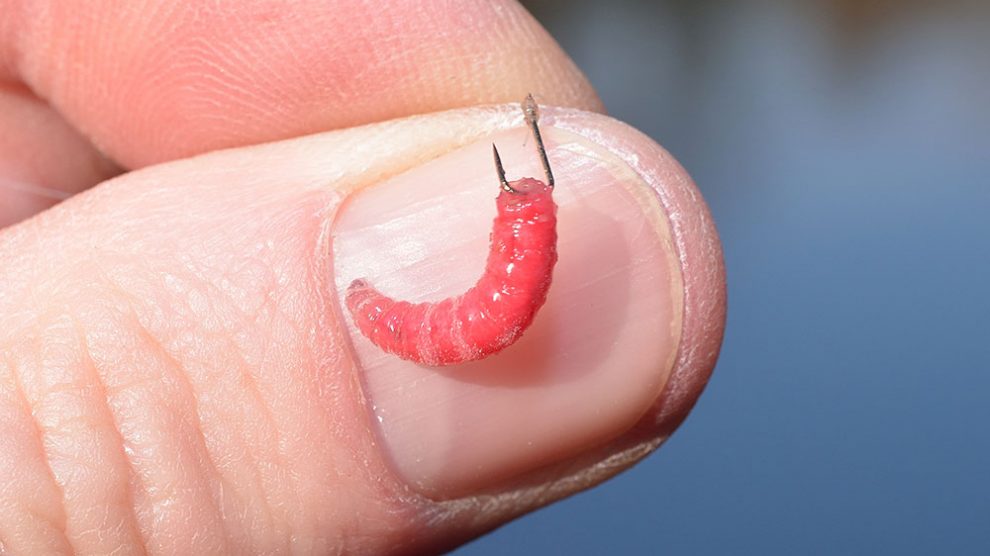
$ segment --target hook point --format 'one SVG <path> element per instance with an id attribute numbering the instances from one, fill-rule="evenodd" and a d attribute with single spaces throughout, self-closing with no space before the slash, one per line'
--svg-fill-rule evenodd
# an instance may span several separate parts
<path id="1" fill-rule="evenodd" d="M 512 193 L 516 193 L 516 190 L 510 186 L 506 179 L 504 167 L 503 167 L 497 148 L 493 142 L 492 145 L 494 162 L 500 185 L 503 190 Z"/>

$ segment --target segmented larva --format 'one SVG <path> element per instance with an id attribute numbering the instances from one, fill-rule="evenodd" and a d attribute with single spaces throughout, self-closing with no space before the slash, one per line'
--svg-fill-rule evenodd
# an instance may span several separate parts
<path id="1" fill-rule="evenodd" d="M 493 155 L 501 190 L 496 200 L 497 212 L 490 238 L 490 248 L 484 273 L 474 286 L 461 295 L 436 302 L 413 303 L 394 300 L 384 295 L 363 279 L 354 280 L 348 288 L 345 301 L 358 329 L 380 349 L 416 363 L 438 366 L 451 365 L 484 358 L 503 349 L 517 341 L 532 322 L 538 309 L 544 304 L 552 278 L 552 270 L 557 260 L 556 207 L 552 197 L 554 181 L 537 122 L 538 110 L 532 96 L 527 96 L 522 105 L 526 121 L 534 137 L 547 182 L 526 178 L 508 182 L 497 150 L 493 143 Z"/>

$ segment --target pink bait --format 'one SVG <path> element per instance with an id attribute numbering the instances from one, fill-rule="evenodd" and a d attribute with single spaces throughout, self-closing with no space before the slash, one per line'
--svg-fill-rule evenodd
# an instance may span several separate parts
<path id="1" fill-rule="evenodd" d="M 379 348 L 404 359 L 427 365 L 440 366 L 452 365 L 484 358 L 505 348 L 517 341 L 529 326 L 546 299 L 557 257 L 556 206 L 552 197 L 554 181 L 537 123 L 538 111 L 532 96 L 527 96 L 522 105 L 526 120 L 533 134 L 546 176 L 547 183 L 529 177 L 507 182 L 498 152 L 493 145 L 494 160 L 501 188 L 496 200 L 497 212 L 490 238 L 490 249 L 484 273 L 474 286 L 461 295 L 436 302 L 411 303 L 392 299 L 384 295 L 363 279 L 353 280 L 346 293 L 345 302 L 358 329 Z"/>

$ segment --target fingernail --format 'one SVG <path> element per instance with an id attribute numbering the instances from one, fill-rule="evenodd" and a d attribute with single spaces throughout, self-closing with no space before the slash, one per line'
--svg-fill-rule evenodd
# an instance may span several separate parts
<path id="1" fill-rule="evenodd" d="M 434 301 L 465 292 L 483 273 L 499 184 L 491 158 L 491 141 L 472 144 L 381 183 L 356 192 L 343 207 L 334 224 L 334 272 L 341 310 L 385 454 L 400 477 L 418 491 L 433 497 L 453 497 L 489 489 L 544 466 L 571 458 L 629 431 L 658 398 L 673 365 L 681 330 L 683 289 L 669 223 L 654 193 L 639 175 L 606 148 L 562 130 L 546 127 L 544 134 L 557 183 L 554 196 L 558 206 L 558 261 L 546 303 L 519 342 L 479 362 L 440 368 L 421 366 L 381 351 L 355 328 L 342 298 L 352 280 L 365 278 L 388 296 L 415 302 Z M 509 179 L 544 175 L 527 131 L 519 129 L 494 135 Z"/>

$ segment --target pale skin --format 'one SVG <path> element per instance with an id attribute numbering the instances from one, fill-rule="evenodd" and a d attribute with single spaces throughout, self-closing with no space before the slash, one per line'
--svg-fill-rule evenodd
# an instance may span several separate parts
<path id="1" fill-rule="evenodd" d="M 724 282 L 715 232 L 684 171 L 649 139 L 599 114 L 604 108 L 585 78 L 539 25 L 512 2 L 394 3 L 386 9 L 346 2 L 195 4 L 147 2 L 7 2 L 0 11 L 0 359 L 0 553 L 409 553 L 447 550 L 531 510 L 603 481 L 647 455 L 678 426 L 703 388 L 717 353 L 724 315 Z M 392 179 L 471 174 L 475 142 L 487 149 L 476 165 L 491 172 L 490 143 L 496 137 L 509 172 L 527 172 L 525 159 L 511 157 L 518 102 L 530 91 L 546 107 L 549 151 L 561 190 L 580 197 L 561 203 L 561 216 L 588 223 L 596 207 L 622 213 L 622 224 L 595 234 L 618 266 L 628 257 L 631 295 L 596 299 L 594 268 L 560 276 L 559 326 L 624 347 L 620 352 L 568 359 L 566 344 L 544 358 L 542 381 L 519 390 L 553 407 L 582 408 L 589 399 L 608 399 L 594 418 L 535 415 L 534 442 L 518 442 L 520 427 L 492 428 L 539 404 L 512 399 L 514 389 L 442 375 L 420 381 L 417 370 L 374 359 L 337 309 L 336 269 L 350 277 L 381 261 L 353 235 L 389 195 L 352 203 L 350 197 Z M 369 407 L 413 414 L 444 403 L 443 395 L 482 402 L 485 442 L 475 446 L 452 441 L 439 461 L 443 440 L 461 438 L 437 416 L 415 436 Z M 637 321 L 628 331 L 581 329 L 606 313 L 597 303 L 627 303 L 615 322 Z M 475 278 L 480 268 L 450 268 L 444 288 Z M 436 288 L 399 274 L 396 294 Z M 490 362 L 494 376 L 514 376 L 510 358 Z M 614 191 L 656 191 L 645 205 Z M 582 263 L 563 247 L 561 273 Z M 437 194 L 407 185 L 412 202 Z M 568 291 L 584 297 L 569 313 Z M 408 380 L 399 390 L 380 377 Z M 548 320 L 540 330 L 558 335 Z M 497 445 L 499 459 L 484 454 Z"/>

